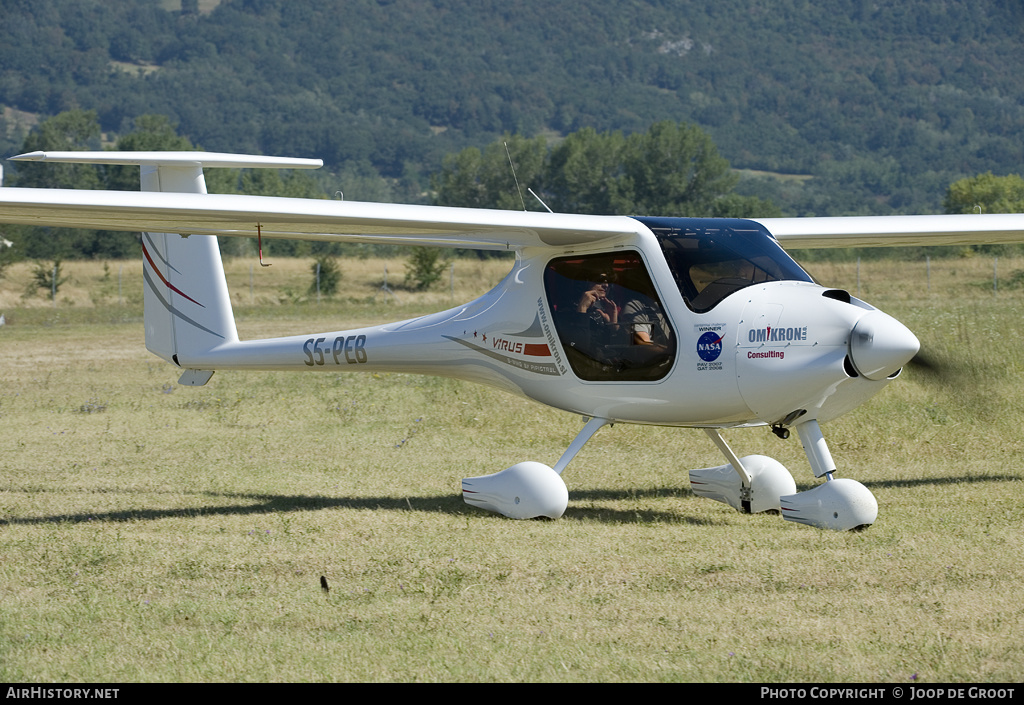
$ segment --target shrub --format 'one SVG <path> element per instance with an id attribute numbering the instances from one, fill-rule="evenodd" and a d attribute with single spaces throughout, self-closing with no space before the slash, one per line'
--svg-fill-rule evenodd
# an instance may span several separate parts
<path id="1" fill-rule="evenodd" d="M 325 254 L 319 254 L 314 257 L 314 261 L 311 266 L 313 277 L 309 290 L 310 295 L 319 293 L 324 296 L 332 296 L 337 293 L 342 276 L 336 257 Z"/>
<path id="2" fill-rule="evenodd" d="M 37 288 L 43 289 L 49 292 L 56 293 L 67 278 L 62 275 L 62 261 L 58 258 L 53 260 L 52 264 L 48 264 L 41 262 L 37 262 L 33 270 L 33 278 Z"/>
<path id="3" fill-rule="evenodd" d="M 441 250 L 437 248 L 423 247 L 417 247 L 407 261 L 406 266 L 407 271 L 404 283 L 406 288 L 417 291 L 422 291 L 427 289 L 439 280 L 450 262 L 446 257 L 442 257 Z"/>

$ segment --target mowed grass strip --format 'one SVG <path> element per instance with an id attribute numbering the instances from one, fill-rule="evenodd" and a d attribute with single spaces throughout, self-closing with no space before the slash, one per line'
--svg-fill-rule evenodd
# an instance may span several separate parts
<path id="1" fill-rule="evenodd" d="M 571 506 L 560 521 L 513 521 L 471 509 L 460 500 L 460 478 L 494 472 L 523 459 L 554 463 L 580 427 L 581 419 L 477 385 L 409 375 L 218 373 L 205 388 L 178 387 L 176 370 L 144 351 L 139 277 L 124 277 L 119 298 L 115 286 L 119 263 L 65 263 L 71 280 L 53 302 L 38 296 L 23 298 L 28 266 L 11 267 L 0 288 L 7 324 L 0 329 L 0 677 L 8 682 L 251 681 L 1020 681 L 1024 674 L 1021 523 L 1024 518 L 1021 290 L 992 287 L 993 259 L 980 257 L 932 262 L 930 289 L 923 261 L 862 263 L 860 296 L 909 324 L 945 374 L 912 368 L 873 401 L 823 428 L 842 475 L 863 481 L 879 498 L 880 520 L 866 532 L 836 534 L 788 523 L 776 516 L 745 516 L 690 493 L 686 470 L 724 462 L 701 431 L 619 425 L 601 430 L 566 470 Z M 500 280 L 509 263 L 456 261 L 454 281 L 425 294 L 379 292 L 387 265 L 392 285 L 402 280 L 402 261 L 345 260 L 340 295 L 319 304 L 308 295 L 309 261 L 282 260 L 250 277 L 247 259 L 227 262 L 242 337 L 310 332 L 405 318 L 470 298 Z M 727 433 L 737 452 L 770 454 L 789 466 L 802 490 L 814 485 L 797 440 L 780 441 L 763 428 Z M 819 280 L 857 292 L 856 264 L 811 266 Z M 1000 259 L 997 270 L 1007 278 L 1024 263 Z"/>

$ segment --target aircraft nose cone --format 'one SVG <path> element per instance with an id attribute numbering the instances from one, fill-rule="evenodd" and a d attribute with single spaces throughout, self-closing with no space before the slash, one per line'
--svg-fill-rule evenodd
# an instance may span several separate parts
<path id="1" fill-rule="evenodd" d="M 881 380 L 893 374 L 913 358 L 920 348 L 920 343 L 914 334 L 897 320 L 880 311 L 872 311 L 859 319 L 852 330 L 850 342 L 850 357 L 858 373 L 870 380 Z"/>

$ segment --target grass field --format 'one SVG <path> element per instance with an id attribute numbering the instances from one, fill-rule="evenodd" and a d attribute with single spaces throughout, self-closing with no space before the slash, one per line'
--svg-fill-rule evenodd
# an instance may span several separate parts
<path id="1" fill-rule="evenodd" d="M 1024 676 L 1024 552 L 1021 541 L 1024 498 L 1024 348 L 1021 337 L 1024 292 L 1005 286 L 992 292 L 993 259 L 978 257 L 932 263 L 929 280 L 923 263 L 877 262 L 852 264 L 814 266 L 822 282 L 847 288 L 905 322 L 950 372 L 948 379 L 911 369 L 872 402 L 823 428 L 842 475 L 863 481 L 880 501 L 880 519 L 864 533 L 831 533 L 789 523 L 776 516 L 745 516 L 689 492 L 686 470 L 724 462 L 701 431 L 617 425 L 600 431 L 565 472 L 571 504 L 561 520 L 517 522 L 471 509 L 460 500 L 459 479 L 493 472 L 525 459 L 555 463 L 582 420 L 481 386 L 407 375 L 218 373 L 205 388 L 179 388 L 175 369 L 144 351 L 139 262 L 67 263 L 68 280 L 53 300 L 28 291 L 31 265 L 9 267 L 0 287 L 0 547 L 0 681 L 15 682 L 250 681 L 672 681 L 1019 682 Z M 272 259 L 273 267 L 251 271 L 249 259 L 228 261 L 229 282 L 243 338 L 328 330 L 419 315 L 481 292 L 502 278 L 508 263 L 457 261 L 452 279 L 426 294 L 380 291 L 386 265 L 393 286 L 404 276 L 401 261 L 346 260 L 342 295 L 319 303 L 307 295 L 310 262 Z M 801 490 L 813 485 L 800 445 L 752 428 L 726 434 L 737 452 L 772 454 L 791 469 Z M 998 271 L 1006 281 L 1024 262 L 999 260 Z"/>

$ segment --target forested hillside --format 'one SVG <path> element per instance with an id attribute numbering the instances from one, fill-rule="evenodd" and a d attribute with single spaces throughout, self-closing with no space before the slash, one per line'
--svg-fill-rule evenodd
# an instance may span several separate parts
<path id="1" fill-rule="evenodd" d="M 192 143 L 205 149 L 322 157 L 331 170 L 381 175 L 400 185 L 395 197 L 419 199 L 446 155 L 469 146 L 483 147 L 504 132 L 557 139 L 584 128 L 635 133 L 665 119 L 695 123 L 708 132 L 732 167 L 815 177 L 810 179 L 744 178 L 740 192 L 772 199 L 787 215 L 939 212 L 946 187 L 957 178 L 988 171 L 1000 174 L 1019 172 L 1024 161 L 1024 7 L 1014 0 L 635 0 L 565 0 L 550 3 L 533 0 L 222 0 L 4 0 L 0 8 L 0 144 L 7 155 L 19 150 L 32 123 L 73 108 L 95 110 L 106 133 L 127 133 L 140 114 L 165 114 Z"/>

